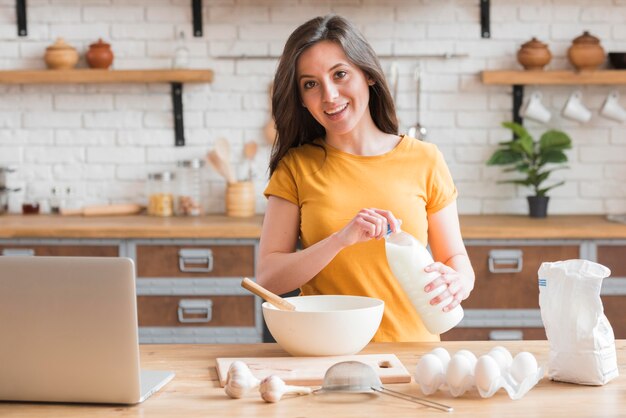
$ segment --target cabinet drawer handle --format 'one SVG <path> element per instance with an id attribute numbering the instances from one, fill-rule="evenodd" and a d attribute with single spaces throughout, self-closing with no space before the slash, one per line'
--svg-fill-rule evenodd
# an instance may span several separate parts
<path id="1" fill-rule="evenodd" d="M 489 271 L 492 273 L 516 273 L 521 272 L 523 264 L 523 254 L 522 250 L 491 250 L 489 253 Z"/>
<path id="2" fill-rule="evenodd" d="M 178 254 L 179 256 L 179 268 L 181 272 L 211 272 L 213 269 L 213 255 L 211 249 L 181 249 Z"/>
<path id="3" fill-rule="evenodd" d="M 207 323 L 211 321 L 212 317 L 212 308 L 213 302 L 209 299 L 180 299 L 178 306 L 178 320 L 182 323 Z"/>
<path id="4" fill-rule="evenodd" d="M 35 251 L 34 249 L 24 248 L 10 249 L 12 248 L 6 248 L 2 250 L 2 256 L 33 256 L 35 255 Z"/>
<path id="5" fill-rule="evenodd" d="M 495 341 L 512 340 L 523 340 L 523 330 L 495 330 L 489 332 L 489 340 Z"/>

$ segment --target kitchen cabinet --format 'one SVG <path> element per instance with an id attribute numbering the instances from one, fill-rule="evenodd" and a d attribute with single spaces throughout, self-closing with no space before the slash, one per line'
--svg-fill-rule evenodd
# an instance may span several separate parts
<path id="1" fill-rule="evenodd" d="M 539 294 L 536 275 L 539 267 L 544 260 L 560 260 L 580 258 L 579 246 L 573 245 L 527 245 L 521 241 L 518 245 L 490 245 L 468 244 L 467 248 L 469 256 L 477 278 L 471 297 L 463 303 L 464 308 L 469 309 L 539 309 L 538 298 Z"/>
<path id="2" fill-rule="evenodd" d="M 74 240 L 53 241 L 51 240 L 39 240 L 35 241 L 31 240 L 9 241 L 0 240 L 0 255 L 15 255 L 38 256 L 63 256 L 86 257 L 116 257 L 120 255 L 119 247 L 119 243 L 115 242 L 105 242 Z"/>
<path id="3" fill-rule="evenodd" d="M 1 215 L 0 220 L 0 254 L 15 251 L 38 255 L 125 256 L 134 260 L 137 268 L 137 286 L 140 341 L 144 343 L 245 343 L 269 340 L 270 335 L 264 335 L 260 300 L 239 286 L 243 277 L 254 278 L 263 216 L 248 218 L 231 218 L 219 215 L 196 217 L 164 218 L 144 216 L 78 217 Z M 465 318 L 456 328 L 442 335 L 442 340 L 481 340 L 544 339 L 545 335 L 538 305 L 537 271 L 541 262 L 580 258 L 601 262 L 612 270 L 612 276 L 603 282 L 602 295 L 605 312 L 618 338 L 626 338 L 626 316 L 621 312 L 626 303 L 626 225 L 609 222 L 603 217 L 590 215 L 554 216 L 539 220 L 523 216 L 501 215 L 472 216 L 460 216 L 462 233 L 477 276 L 475 289 L 470 298 L 464 302 Z"/>
<path id="4" fill-rule="evenodd" d="M 128 240 L 128 255 L 136 261 L 139 331 L 140 343 L 246 343 L 261 342 L 262 336 L 261 301 L 239 286 L 243 277 L 255 277 L 257 240 L 225 239 L 210 240 L 149 239 L 145 240 Z"/>
<path id="5" fill-rule="evenodd" d="M 172 245 L 167 243 L 162 245 L 154 244 L 138 244 L 135 248 L 137 264 L 137 273 L 139 277 L 196 277 L 200 276 L 205 277 L 254 277 L 254 245 Z"/>
<path id="6" fill-rule="evenodd" d="M 626 242 L 621 240 L 467 240 L 466 245 L 476 276 L 475 288 L 469 298 L 463 302 L 465 317 L 458 327 L 442 335 L 442 340 L 483 340 L 546 339 L 545 332 L 541 318 L 538 300 L 539 296 L 537 272 L 542 262 L 555 261 L 580 258 L 596 261 L 609 267 L 614 266 L 611 276 L 604 280 L 601 295 L 605 313 L 613 328 L 616 338 L 626 338 L 626 318 L 623 314 L 622 308 L 626 302 Z"/>
<path id="7" fill-rule="evenodd" d="M 257 251 L 257 239 L 183 240 L 179 239 L 141 240 L 126 239 L 118 240 L 86 239 L 0 239 L 0 255 L 43 256 L 57 256 L 128 257 L 134 260 L 137 274 L 137 304 L 139 327 L 139 338 L 141 343 L 253 343 L 262 341 L 263 325 L 260 305 L 261 301 L 239 286 L 243 277 L 254 277 Z"/>

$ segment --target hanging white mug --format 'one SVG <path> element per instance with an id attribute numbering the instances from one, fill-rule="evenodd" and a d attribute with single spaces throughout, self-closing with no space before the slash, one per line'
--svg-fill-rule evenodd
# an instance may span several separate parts
<path id="1" fill-rule="evenodd" d="M 551 118 L 551 112 L 543 105 L 541 101 L 542 97 L 541 93 L 536 91 L 531 94 L 528 100 L 525 105 L 520 111 L 520 117 L 532 119 L 543 123 L 547 123 Z"/>
<path id="2" fill-rule="evenodd" d="M 582 101 L 582 92 L 578 90 L 571 94 L 564 106 L 562 113 L 564 117 L 583 123 L 588 122 L 591 118 L 592 115 L 590 110 L 586 108 Z"/>
<path id="3" fill-rule="evenodd" d="M 600 115 L 618 122 L 622 122 L 626 121 L 626 111 L 619 103 L 619 93 L 616 91 L 611 91 L 605 100 L 603 105 L 600 111 Z"/>

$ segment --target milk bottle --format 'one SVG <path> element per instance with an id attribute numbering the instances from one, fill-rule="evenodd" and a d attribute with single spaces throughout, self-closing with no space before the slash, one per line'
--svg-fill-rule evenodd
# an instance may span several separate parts
<path id="1" fill-rule="evenodd" d="M 452 297 L 447 298 L 437 305 L 431 305 L 429 301 L 446 290 L 446 285 L 442 285 L 427 293 L 424 291 L 424 287 L 438 276 L 439 272 L 425 272 L 424 268 L 434 262 L 428 250 L 413 236 L 403 231 L 392 233 L 388 232 L 385 238 L 385 246 L 388 263 L 392 272 L 399 282 L 418 313 L 429 332 L 433 334 L 440 334 L 449 330 L 459 323 L 464 315 L 463 308 L 459 305 L 446 313 L 442 309 L 452 301 Z"/>

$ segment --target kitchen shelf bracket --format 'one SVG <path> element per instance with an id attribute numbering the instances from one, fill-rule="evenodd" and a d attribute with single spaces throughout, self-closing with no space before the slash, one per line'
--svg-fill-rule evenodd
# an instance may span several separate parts
<path id="1" fill-rule="evenodd" d="M 184 132 L 183 115 L 182 90 L 182 83 L 176 82 L 172 82 L 171 85 L 172 91 L 173 115 L 174 119 L 175 141 L 175 146 L 184 146 L 185 144 Z"/>
<path id="2" fill-rule="evenodd" d="M 16 9 L 18 32 L 18 36 L 22 37 L 27 36 L 27 29 L 26 6 L 26 0 L 16 0 Z"/>
<path id="3" fill-rule="evenodd" d="M 192 0 L 192 6 L 193 28 L 193 37 L 203 37 L 202 10 L 202 0 Z"/>
<path id="4" fill-rule="evenodd" d="M 490 0 L 480 0 L 480 10 L 481 32 L 481 38 L 491 38 L 490 25 Z"/>
<path id="5" fill-rule="evenodd" d="M 524 94 L 524 85 L 513 85 L 513 93 L 512 120 L 517 123 L 521 125 L 523 124 L 523 119 L 520 115 L 520 112 L 522 105 Z M 513 138 L 514 139 L 518 138 L 514 133 Z"/>

